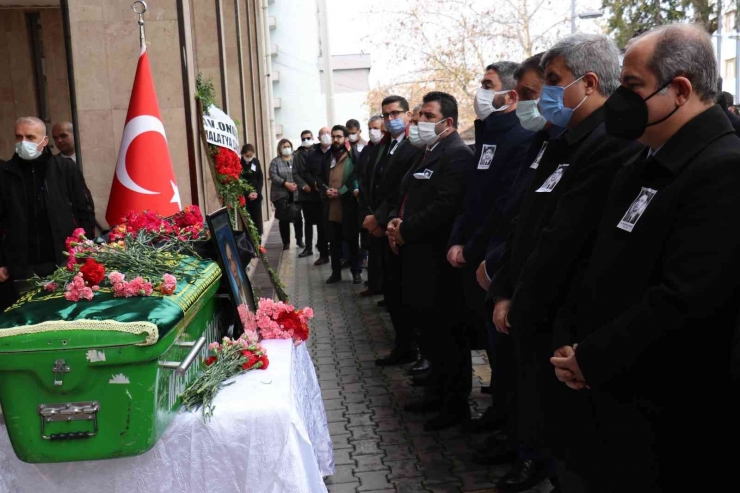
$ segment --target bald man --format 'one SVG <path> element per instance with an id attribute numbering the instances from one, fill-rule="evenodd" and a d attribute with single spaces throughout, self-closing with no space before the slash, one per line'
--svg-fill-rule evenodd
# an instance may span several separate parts
<path id="1" fill-rule="evenodd" d="M 58 265 L 65 265 L 65 239 L 78 227 L 83 227 L 90 238 L 94 236 L 94 212 L 89 203 L 83 177 L 77 166 L 70 160 L 58 155 L 53 155 L 49 149 L 45 123 L 36 117 L 22 117 L 17 120 L 14 128 L 16 152 L 10 160 L 0 165 L 0 222 L 5 230 L 5 235 L 0 241 L 0 282 L 28 279 L 34 275 L 46 276 L 52 273 Z"/>
<path id="2" fill-rule="evenodd" d="M 52 137 L 55 145 L 62 156 L 77 163 L 73 127 L 72 122 L 63 121 L 55 124 L 52 129 Z"/>
<path id="3" fill-rule="evenodd" d="M 559 348 L 551 361 L 563 393 L 552 398 L 551 406 L 568 406 L 568 421 L 561 424 L 567 445 L 566 466 L 585 480 L 588 492 L 615 493 L 726 491 L 735 489 L 738 454 L 738 382 L 731 377 L 733 337 L 737 343 L 737 322 L 740 311 L 740 231 L 740 141 L 722 109 L 715 104 L 718 71 L 711 38 L 702 28 L 684 24 L 663 26 L 637 37 L 626 50 L 621 73 L 621 86 L 605 104 L 605 127 L 608 134 L 636 140 L 649 147 L 641 160 L 619 170 L 614 176 L 592 252 L 583 262 L 588 266 L 581 282 L 568 297 L 574 304 L 559 313 Z M 630 214 L 637 200 L 641 214 Z M 566 486 L 560 477 L 563 491 L 580 491 Z"/>

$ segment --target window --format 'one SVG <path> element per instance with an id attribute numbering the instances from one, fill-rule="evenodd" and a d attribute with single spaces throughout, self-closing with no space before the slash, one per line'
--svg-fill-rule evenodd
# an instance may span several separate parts
<path id="1" fill-rule="evenodd" d="M 724 65 L 724 69 L 723 78 L 724 80 L 731 79 L 736 79 L 736 57 L 731 59 L 725 60 Z"/>
<path id="2" fill-rule="evenodd" d="M 724 14 L 723 18 L 723 22 L 722 29 L 724 33 L 731 33 L 736 31 L 736 27 L 735 25 L 736 19 L 736 15 L 735 11 L 731 11 Z"/>

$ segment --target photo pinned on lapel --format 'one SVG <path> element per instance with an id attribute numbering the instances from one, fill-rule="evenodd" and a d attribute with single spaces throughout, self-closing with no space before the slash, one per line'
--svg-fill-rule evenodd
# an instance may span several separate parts
<path id="1" fill-rule="evenodd" d="M 643 186 L 640 192 L 618 224 L 618 228 L 626 231 L 631 232 L 651 201 L 654 197 L 657 191 Z"/>
<path id="2" fill-rule="evenodd" d="M 536 190 L 536 192 L 547 193 L 551 192 L 557 185 L 562 178 L 565 171 L 569 164 L 560 164 L 550 177 L 544 182 L 540 188 Z"/>
<path id="3" fill-rule="evenodd" d="M 539 152 L 530 167 L 532 169 L 537 169 L 544 154 L 546 150 L 548 143 L 546 140 L 545 142 L 543 142 L 542 146 Z"/>
<path id="4" fill-rule="evenodd" d="M 482 150 L 477 169 L 480 170 L 485 170 L 489 169 L 492 163 L 497 147 L 496 145 L 487 145 L 483 144 Z"/>
<path id="5" fill-rule="evenodd" d="M 433 170 L 427 169 L 426 169 L 421 172 L 418 172 L 413 174 L 414 178 L 419 179 L 430 179 L 433 173 Z"/>

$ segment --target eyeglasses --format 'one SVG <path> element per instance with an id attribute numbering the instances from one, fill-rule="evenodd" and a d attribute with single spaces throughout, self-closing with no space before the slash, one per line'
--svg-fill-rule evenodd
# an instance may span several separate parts
<path id="1" fill-rule="evenodd" d="M 396 119 L 402 114 L 406 112 L 402 110 L 396 110 L 389 113 L 382 113 L 381 117 L 385 120 L 394 119 Z"/>

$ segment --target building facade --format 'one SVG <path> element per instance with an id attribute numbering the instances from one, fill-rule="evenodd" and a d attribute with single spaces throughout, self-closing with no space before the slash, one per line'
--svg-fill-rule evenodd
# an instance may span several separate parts
<path id="1" fill-rule="evenodd" d="M 0 63 L 9 68 L 0 75 L 0 159 L 11 158 L 14 146 L 13 123 L 20 116 L 37 116 L 45 121 L 49 129 L 56 121 L 71 120 L 75 126 L 77 158 L 96 203 L 97 220 L 103 224 L 140 49 L 137 18 L 132 9 L 133 0 L 0 0 Z M 148 51 L 161 114 L 183 204 L 199 204 L 207 213 L 220 207 L 198 132 L 199 125 L 195 96 L 197 74 L 215 82 L 217 104 L 240 124 L 240 142 L 255 144 L 258 158 L 266 165 L 274 154 L 273 145 L 275 140 L 271 86 L 268 0 L 163 0 L 150 3 L 144 18 Z M 265 198 L 269 193 L 269 186 L 265 186 Z"/>

